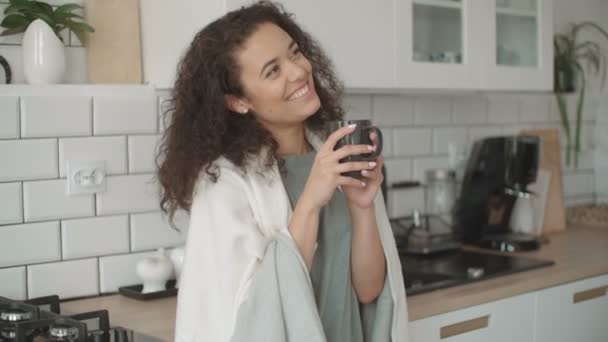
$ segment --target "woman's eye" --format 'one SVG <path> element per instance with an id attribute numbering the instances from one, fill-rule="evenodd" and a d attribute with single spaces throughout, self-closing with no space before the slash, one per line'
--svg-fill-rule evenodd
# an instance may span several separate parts
<path id="1" fill-rule="evenodd" d="M 279 67 L 275 65 L 267 74 L 266 77 L 269 77 L 277 73 L 278 73 L 279 69 Z"/>

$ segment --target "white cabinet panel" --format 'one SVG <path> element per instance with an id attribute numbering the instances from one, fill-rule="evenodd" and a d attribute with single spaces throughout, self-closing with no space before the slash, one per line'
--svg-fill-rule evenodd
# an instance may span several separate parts
<path id="1" fill-rule="evenodd" d="M 553 0 L 525 0 L 517 1 L 489 0 L 484 2 L 484 10 L 490 13 L 486 18 L 488 29 L 483 31 L 483 40 L 488 42 L 481 53 L 487 57 L 478 70 L 481 89 L 517 90 L 553 90 Z"/>
<path id="2" fill-rule="evenodd" d="M 536 342 L 569 342 L 573 341 L 602 342 L 608 341 L 608 275 L 596 277 L 544 290 L 539 292 L 537 304 L 538 310 L 536 338 Z"/>
<path id="3" fill-rule="evenodd" d="M 398 85 L 402 87 L 424 89 L 428 88 L 435 89 L 455 88 L 460 89 L 473 89 L 479 87 L 475 78 L 476 72 L 484 58 L 479 52 L 487 42 L 481 39 L 484 22 L 479 19 L 484 17 L 483 6 L 479 3 L 487 0 L 396 0 L 397 26 L 397 64 L 396 72 Z"/>
<path id="4" fill-rule="evenodd" d="M 409 326 L 411 342 L 433 342 L 437 341 L 454 342 L 485 342 L 489 341 L 496 342 L 532 342 L 534 333 L 534 303 L 536 296 L 535 292 L 471 307 L 410 322 Z"/>
<path id="5" fill-rule="evenodd" d="M 175 71 L 179 60 L 197 32 L 209 23 L 223 14 L 225 5 L 223 0 L 188 0 L 170 1 L 144 0 L 140 2 L 144 80 L 160 88 L 172 87 L 175 79 Z"/>
<path id="6" fill-rule="evenodd" d="M 345 0 L 334 0 L 330 1 L 318 0 L 280 0 L 286 11 L 294 14 L 296 22 L 300 24 L 321 46 L 333 63 L 340 79 L 344 82 L 345 86 L 352 88 L 395 87 L 395 51 L 394 0 L 359 1 Z M 246 0 L 228 0 L 228 8 L 233 9 L 251 2 Z"/>

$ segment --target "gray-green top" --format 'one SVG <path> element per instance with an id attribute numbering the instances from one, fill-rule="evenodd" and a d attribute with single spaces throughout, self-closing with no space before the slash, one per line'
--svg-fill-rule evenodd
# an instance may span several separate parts
<path id="1" fill-rule="evenodd" d="M 348 341 L 355 342 L 386 342 L 390 341 L 392 321 L 393 305 L 389 281 L 385 281 L 384 287 L 379 297 L 373 303 L 366 305 L 360 305 L 351 282 L 350 256 L 351 252 L 352 226 L 345 198 L 342 192 L 336 190 L 330 201 L 323 209 L 319 219 L 318 244 L 313 261 L 311 276 L 317 307 L 328 342 Z M 315 156 L 314 152 L 309 154 L 284 156 L 286 172 L 283 176 L 283 181 L 292 206 L 294 208 L 307 180 Z"/>

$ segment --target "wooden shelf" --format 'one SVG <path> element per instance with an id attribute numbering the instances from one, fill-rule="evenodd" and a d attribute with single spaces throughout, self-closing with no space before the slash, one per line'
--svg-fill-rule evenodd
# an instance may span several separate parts
<path id="1" fill-rule="evenodd" d="M 457 9 L 461 9 L 462 7 L 462 2 L 458 1 L 458 2 L 451 0 L 414 0 L 414 4 L 419 5 L 430 6 L 444 8 Z"/>

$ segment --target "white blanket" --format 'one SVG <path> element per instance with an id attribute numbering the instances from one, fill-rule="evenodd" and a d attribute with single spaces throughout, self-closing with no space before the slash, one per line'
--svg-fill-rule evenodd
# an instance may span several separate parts
<path id="1" fill-rule="evenodd" d="M 239 306 L 247 299 L 253 276 L 259 268 L 267 246 L 278 233 L 290 237 L 288 226 L 292 211 L 278 168 L 274 166 L 271 171 L 263 171 L 263 160 L 253 161 L 244 173 L 225 158 L 215 161 L 221 175 L 215 184 L 205 177 L 200 177 L 193 195 L 184 266 L 181 274 L 176 323 L 175 340 L 179 342 L 228 342 L 233 334 Z M 407 328 L 408 319 L 404 286 L 400 262 L 382 196 L 380 192 L 374 201 L 380 238 L 387 260 L 387 278 L 390 283 L 394 307 L 391 337 L 393 342 L 408 342 Z M 307 131 L 309 142 L 318 150 L 323 141 Z M 299 257 L 300 266 L 306 269 L 303 259 Z"/>

